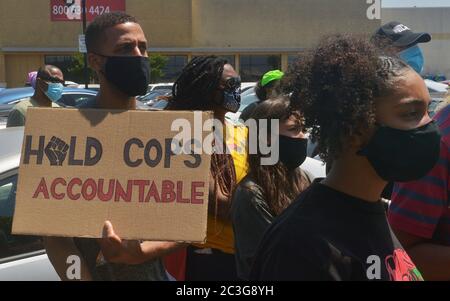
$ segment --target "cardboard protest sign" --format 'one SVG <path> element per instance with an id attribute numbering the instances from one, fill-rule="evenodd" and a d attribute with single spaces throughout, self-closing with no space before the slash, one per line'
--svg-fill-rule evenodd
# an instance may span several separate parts
<path id="1" fill-rule="evenodd" d="M 204 153 L 173 154 L 171 144 L 177 132 L 171 130 L 172 121 L 183 119 L 194 125 L 194 112 L 184 112 L 118 111 L 30 108 L 27 113 L 13 226 L 13 233 L 49 236 L 86 237 L 101 238 L 104 221 L 110 219 L 117 234 L 125 239 L 136 239 L 202 242 L 206 239 L 210 156 Z M 205 120 L 210 118 L 210 113 L 197 113 Z M 203 131 L 198 139 L 203 139 L 212 132 Z"/>

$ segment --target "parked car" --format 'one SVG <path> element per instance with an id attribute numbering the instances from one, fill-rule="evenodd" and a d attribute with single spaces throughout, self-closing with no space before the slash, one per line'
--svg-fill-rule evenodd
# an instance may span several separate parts
<path id="1" fill-rule="evenodd" d="M 65 85 L 66 87 L 77 88 L 81 85 L 80 84 L 72 81 L 65 81 Z"/>
<path id="2" fill-rule="evenodd" d="M 90 90 L 97 91 L 97 93 L 100 89 L 100 85 L 98 84 L 88 84 L 88 89 Z M 77 88 L 81 89 L 85 89 L 85 85 L 83 84 L 79 84 L 78 83 Z"/>
<path id="3" fill-rule="evenodd" d="M 7 122 L 8 116 L 14 105 L 0 105 L 0 129 L 5 128 L 7 124 Z"/>
<path id="4" fill-rule="evenodd" d="M 161 111 L 159 110 L 164 110 L 168 104 L 168 101 L 164 99 L 160 100 L 154 103 L 150 108 L 152 110 L 156 110 Z"/>
<path id="5" fill-rule="evenodd" d="M 446 80 L 441 82 L 442 84 L 446 84 L 446 85 L 450 86 L 450 80 Z"/>
<path id="6" fill-rule="evenodd" d="M 164 96 L 169 96 L 172 94 L 172 90 L 164 89 L 157 89 L 150 92 L 143 96 L 137 97 L 138 100 L 146 105 L 151 106 L 159 100 L 159 97 Z"/>
<path id="7" fill-rule="evenodd" d="M 22 88 L 14 88 L 6 89 L 0 92 L 0 129 L 6 127 L 6 124 L 9 113 L 17 103 L 26 98 L 31 97 L 34 93 L 34 89 L 30 87 L 26 87 Z M 97 95 L 97 91 L 75 88 L 69 88 L 65 87 L 61 99 L 57 103 L 62 106 L 67 107 L 71 107 L 75 106 L 79 103 L 92 99 Z"/>
<path id="8" fill-rule="evenodd" d="M 243 93 L 248 90 L 255 87 L 256 86 L 256 82 L 245 82 L 241 83 L 241 93 Z"/>
<path id="9" fill-rule="evenodd" d="M 148 87 L 147 92 L 150 92 L 156 90 L 161 90 L 159 89 L 166 90 L 172 90 L 173 84 L 174 83 L 159 83 L 155 84 L 150 84 Z"/>
<path id="10" fill-rule="evenodd" d="M 91 99 L 95 97 L 98 91 L 76 88 L 70 88 L 66 87 L 63 91 L 63 94 L 61 98 L 57 103 L 63 106 L 74 106 L 78 104 L 78 103 L 87 99 Z M 31 87 L 25 87 L 21 88 L 14 88 L 6 89 L 0 92 L 0 105 L 5 104 L 15 104 L 24 99 L 31 97 L 34 93 L 34 89 Z"/>
<path id="11" fill-rule="evenodd" d="M 449 86 L 446 84 L 442 83 L 427 79 L 424 79 L 425 83 L 430 93 L 430 94 L 435 93 L 444 93 L 444 94 L 448 92 Z"/>
<path id="12" fill-rule="evenodd" d="M 21 100 L 21 99 L 29 97 L 33 95 L 34 93 L 34 89 L 30 87 L 25 87 L 21 88 L 8 88 L 1 91 L 0 92 L 0 105 L 7 104 L 14 104 Z"/>
<path id="13" fill-rule="evenodd" d="M 428 109 L 429 114 L 432 118 L 435 115 L 437 110 L 445 100 L 445 98 L 449 92 L 449 86 L 443 83 L 432 81 L 434 80 L 425 79 L 425 83 L 427 87 L 431 97 L 431 102 Z"/>
<path id="14" fill-rule="evenodd" d="M 16 127 L 0 130 L 0 141 L 4 142 L 0 148 L 0 281 L 10 280 L 43 281 L 60 279 L 50 262 L 43 246 L 41 237 L 33 236 L 12 235 L 11 232 L 13 212 L 15 205 L 15 196 L 17 184 L 17 180 L 21 149 L 23 138 L 24 127 Z"/>

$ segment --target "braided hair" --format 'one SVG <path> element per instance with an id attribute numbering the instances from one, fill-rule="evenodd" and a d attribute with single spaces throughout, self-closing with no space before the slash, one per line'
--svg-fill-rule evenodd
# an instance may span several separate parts
<path id="1" fill-rule="evenodd" d="M 173 96 L 169 99 L 168 110 L 191 110 L 204 111 L 213 110 L 215 106 L 213 99 L 218 87 L 219 87 L 225 65 L 228 64 L 227 60 L 216 56 L 203 56 L 192 59 L 185 67 L 180 75 L 175 82 L 172 90 Z M 211 158 L 211 174 L 214 180 L 214 188 L 211 197 L 214 201 L 210 203 L 209 209 L 210 213 L 214 213 L 214 216 L 226 220 L 230 219 L 231 197 L 236 185 L 236 175 L 233 160 L 231 156 L 227 154 L 213 154 Z M 219 202 L 219 191 L 226 197 L 227 202 Z M 221 140 L 214 143 L 224 143 Z"/>
<path id="2" fill-rule="evenodd" d="M 225 65 L 228 63 L 226 59 L 211 55 L 212 56 L 206 56 L 196 57 L 193 59 L 186 65 L 181 74 L 175 82 L 172 89 L 172 97 L 169 102 L 168 108 L 180 110 L 202 110 L 200 111 L 212 110 L 214 106 L 212 100 L 213 96 L 219 85 Z"/>

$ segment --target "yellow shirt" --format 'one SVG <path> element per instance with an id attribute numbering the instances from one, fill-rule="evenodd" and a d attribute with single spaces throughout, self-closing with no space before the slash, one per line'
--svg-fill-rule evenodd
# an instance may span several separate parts
<path id="1" fill-rule="evenodd" d="M 226 127 L 227 130 L 226 143 L 231 152 L 236 174 L 236 182 L 238 183 L 248 174 L 247 151 L 247 141 L 248 129 L 244 126 L 227 124 Z M 234 254 L 234 238 L 232 225 L 231 221 L 223 221 L 210 215 L 209 214 L 207 224 L 207 239 L 205 244 L 200 245 L 196 245 L 197 247 L 218 249 L 225 253 Z"/>
<path id="2" fill-rule="evenodd" d="M 242 125 L 235 125 L 227 124 L 227 145 L 231 152 L 231 156 L 232 156 L 236 174 L 236 181 L 237 185 L 248 173 L 248 168 L 247 155 L 248 153 L 247 148 L 248 128 Z M 235 135 L 229 135 L 231 132 L 232 129 Z"/>

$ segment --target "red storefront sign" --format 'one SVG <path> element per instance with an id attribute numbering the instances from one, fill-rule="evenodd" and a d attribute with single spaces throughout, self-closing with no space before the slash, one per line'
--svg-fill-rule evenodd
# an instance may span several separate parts
<path id="1" fill-rule="evenodd" d="M 50 11 L 51 21 L 82 21 L 81 4 L 82 0 L 50 0 Z M 125 11 L 126 9 L 125 0 L 86 0 L 86 16 L 88 22 L 93 20 L 97 16 L 106 13 L 116 11 Z"/>

